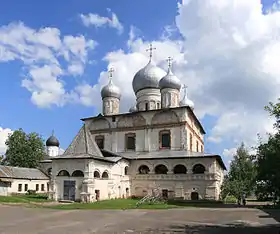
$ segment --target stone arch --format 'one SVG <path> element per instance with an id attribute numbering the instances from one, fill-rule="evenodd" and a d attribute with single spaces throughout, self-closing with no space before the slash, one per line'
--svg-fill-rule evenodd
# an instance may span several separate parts
<path id="1" fill-rule="evenodd" d="M 190 199 L 193 200 L 199 200 L 199 193 L 196 191 L 192 191 L 190 195 Z"/>
<path id="2" fill-rule="evenodd" d="M 178 164 L 174 166 L 173 170 L 174 174 L 186 174 L 187 173 L 187 169 L 186 166 L 185 166 L 182 164 Z"/>
<path id="3" fill-rule="evenodd" d="M 150 170 L 150 168 L 146 165 L 142 164 L 144 165 L 139 166 L 138 171 L 139 174 L 149 174 Z"/>
<path id="4" fill-rule="evenodd" d="M 108 171 L 104 171 L 102 174 L 101 178 L 104 179 L 109 179 L 109 175 Z"/>
<path id="5" fill-rule="evenodd" d="M 157 164 L 159 165 L 155 166 L 154 170 L 155 174 L 167 174 L 168 170 L 167 166 L 163 164 Z"/>
<path id="6" fill-rule="evenodd" d="M 124 175 L 128 175 L 128 166 L 125 166 L 124 171 Z"/>
<path id="7" fill-rule="evenodd" d="M 80 170 L 76 170 L 72 173 L 72 177 L 84 177 L 84 173 Z"/>
<path id="8" fill-rule="evenodd" d="M 97 119 L 94 119 L 90 125 L 90 130 L 94 130 L 109 129 L 111 127 L 110 123 L 106 118 L 102 117 L 101 117 Z"/>
<path id="9" fill-rule="evenodd" d="M 206 170 L 205 166 L 203 164 L 199 163 L 198 163 L 194 165 L 192 169 L 193 174 L 204 174 Z"/>
<path id="10" fill-rule="evenodd" d="M 134 115 L 125 115 L 120 118 L 117 122 L 117 126 L 118 128 L 133 127 L 145 126 L 146 125 L 146 121 L 144 117 L 142 115 L 138 114 Z"/>
<path id="11" fill-rule="evenodd" d="M 153 117 L 151 123 L 151 125 L 162 124 L 171 124 L 178 123 L 180 122 L 180 118 L 178 116 L 174 111 L 170 110 L 163 110 L 163 111 L 156 113 Z"/>
<path id="12" fill-rule="evenodd" d="M 59 171 L 60 172 L 56 175 L 59 176 L 65 176 L 70 177 L 70 173 L 66 170 L 63 170 Z"/>
<path id="13" fill-rule="evenodd" d="M 94 178 L 100 178 L 100 172 L 97 170 L 95 170 L 94 173 Z"/>

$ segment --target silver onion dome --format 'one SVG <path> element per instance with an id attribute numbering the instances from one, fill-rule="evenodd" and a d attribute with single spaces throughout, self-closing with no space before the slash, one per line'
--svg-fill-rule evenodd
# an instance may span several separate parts
<path id="1" fill-rule="evenodd" d="M 160 68 L 152 64 L 151 59 L 148 64 L 143 68 L 138 71 L 135 75 L 133 79 L 132 85 L 134 90 L 135 94 L 139 91 L 143 89 L 150 88 L 159 88 L 159 82 L 162 77 L 166 75 L 166 72 Z"/>
<path id="2" fill-rule="evenodd" d="M 172 73 L 171 68 L 170 66 L 169 66 L 167 74 L 160 80 L 159 85 L 159 86 L 161 89 L 168 88 L 180 90 L 181 88 L 181 81 Z"/>
<path id="3" fill-rule="evenodd" d="M 101 95 L 102 99 L 106 98 L 107 97 L 114 97 L 120 99 L 121 97 L 121 93 L 119 87 L 118 87 L 113 83 L 112 78 L 113 69 L 110 69 L 109 72 L 109 80 L 108 84 L 103 87 L 101 91 Z"/>
<path id="4" fill-rule="evenodd" d="M 135 104 L 134 106 L 132 106 L 129 110 L 130 113 L 137 112 L 138 110 Z"/>
<path id="5" fill-rule="evenodd" d="M 57 138 L 53 135 L 51 136 L 47 139 L 46 144 L 47 147 L 54 146 L 59 147 L 60 144 Z"/>
<path id="6" fill-rule="evenodd" d="M 184 91 L 184 95 L 182 100 L 180 101 L 179 105 L 182 106 L 189 106 L 192 110 L 194 109 L 194 105 L 193 100 L 192 102 L 189 98 L 188 100 L 187 91 L 187 87 L 185 84 L 183 87 Z"/>

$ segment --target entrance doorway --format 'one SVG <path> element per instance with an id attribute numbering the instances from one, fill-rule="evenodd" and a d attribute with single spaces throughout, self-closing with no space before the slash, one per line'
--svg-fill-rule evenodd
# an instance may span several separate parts
<path id="1" fill-rule="evenodd" d="M 98 202 L 100 198 L 100 190 L 95 190 L 95 198 Z"/>
<path id="2" fill-rule="evenodd" d="M 63 198 L 64 200 L 68 200 L 75 201 L 76 183 L 76 181 L 72 181 L 66 180 L 64 182 L 64 189 Z"/>
<path id="3" fill-rule="evenodd" d="M 168 190 L 167 189 L 163 189 L 162 191 L 162 195 L 163 199 L 168 199 Z"/>
<path id="4" fill-rule="evenodd" d="M 191 195 L 191 200 L 199 200 L 199 194 L 196 192 L 192 192 Z"/>
<path id="5" fill-rule="evenodd" d="M 126 188 L 126 198 L 130 197 L 129 196 L 129 188 Z"/>

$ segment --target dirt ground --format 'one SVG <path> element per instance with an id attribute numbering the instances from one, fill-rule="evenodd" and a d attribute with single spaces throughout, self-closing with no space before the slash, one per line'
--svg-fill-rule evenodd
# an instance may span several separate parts
<path id="1" fill-rule="evenodd" d="M 274 210 L 262 210 L 247 208 L 188 208 L 164 210 L 56 210 L 44 208 L 28 208 L 20 206 L 14 206 L 0 205 L 0 234 L 48 234 L 52 233 L 57 234 L 75 234 L 73 233 L 81 234 L 96 233 L 101 234 L 106 233 L 110 234 L 139 233 L 177 233 L 198 234 L 211 233 L 229 234 L 233 233 L 244 234 L 253 233 L 280 234 L 280 211 Z"/>

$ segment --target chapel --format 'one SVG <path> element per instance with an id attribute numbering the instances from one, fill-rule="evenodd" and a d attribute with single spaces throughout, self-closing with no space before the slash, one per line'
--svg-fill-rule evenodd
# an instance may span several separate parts
<path id="1" fill-rule="evenodd" d="M 132 86 L 135 96 L 135 104 L 126 113 L 120 113 L 121 89 L 115 85 L 112 78 L 113 70 L 109 70 L 109 83 L 101 88 L 102 112 L 94 117 L 82 118 L 83 125 L 69 146 L 61 156 L 59 152 L 59 141 L 53 134 L 46 142 L 48 157 L 41 162 L 41 169 L 50 176 L 49 189 L 49 197 L 56 200 L 66 200 L 92 202 L 105 199 L 134 197 L 142 197 L 155 191 L 159 191 L 162 197 L 168 199 L 207 199 L 216 200 L 220 199 L 221 186 L 226 168 L 221 157 L 216 154 L 209 154 L 204 152 L 204 140 L 205 130 L 196 116 L 194 110 L 194 103 L 188 98 L 186 85 L 182 86 L 180 79 L 172 72 L 171 60 L 169 57 L 167 73 L 152 62 L 152 46 L 149 47 L 150 58 L 146 66 L 137 71 L 133 77 Z M 183 87 L 183 97 L 180 97 L 180 92 Z"/>

